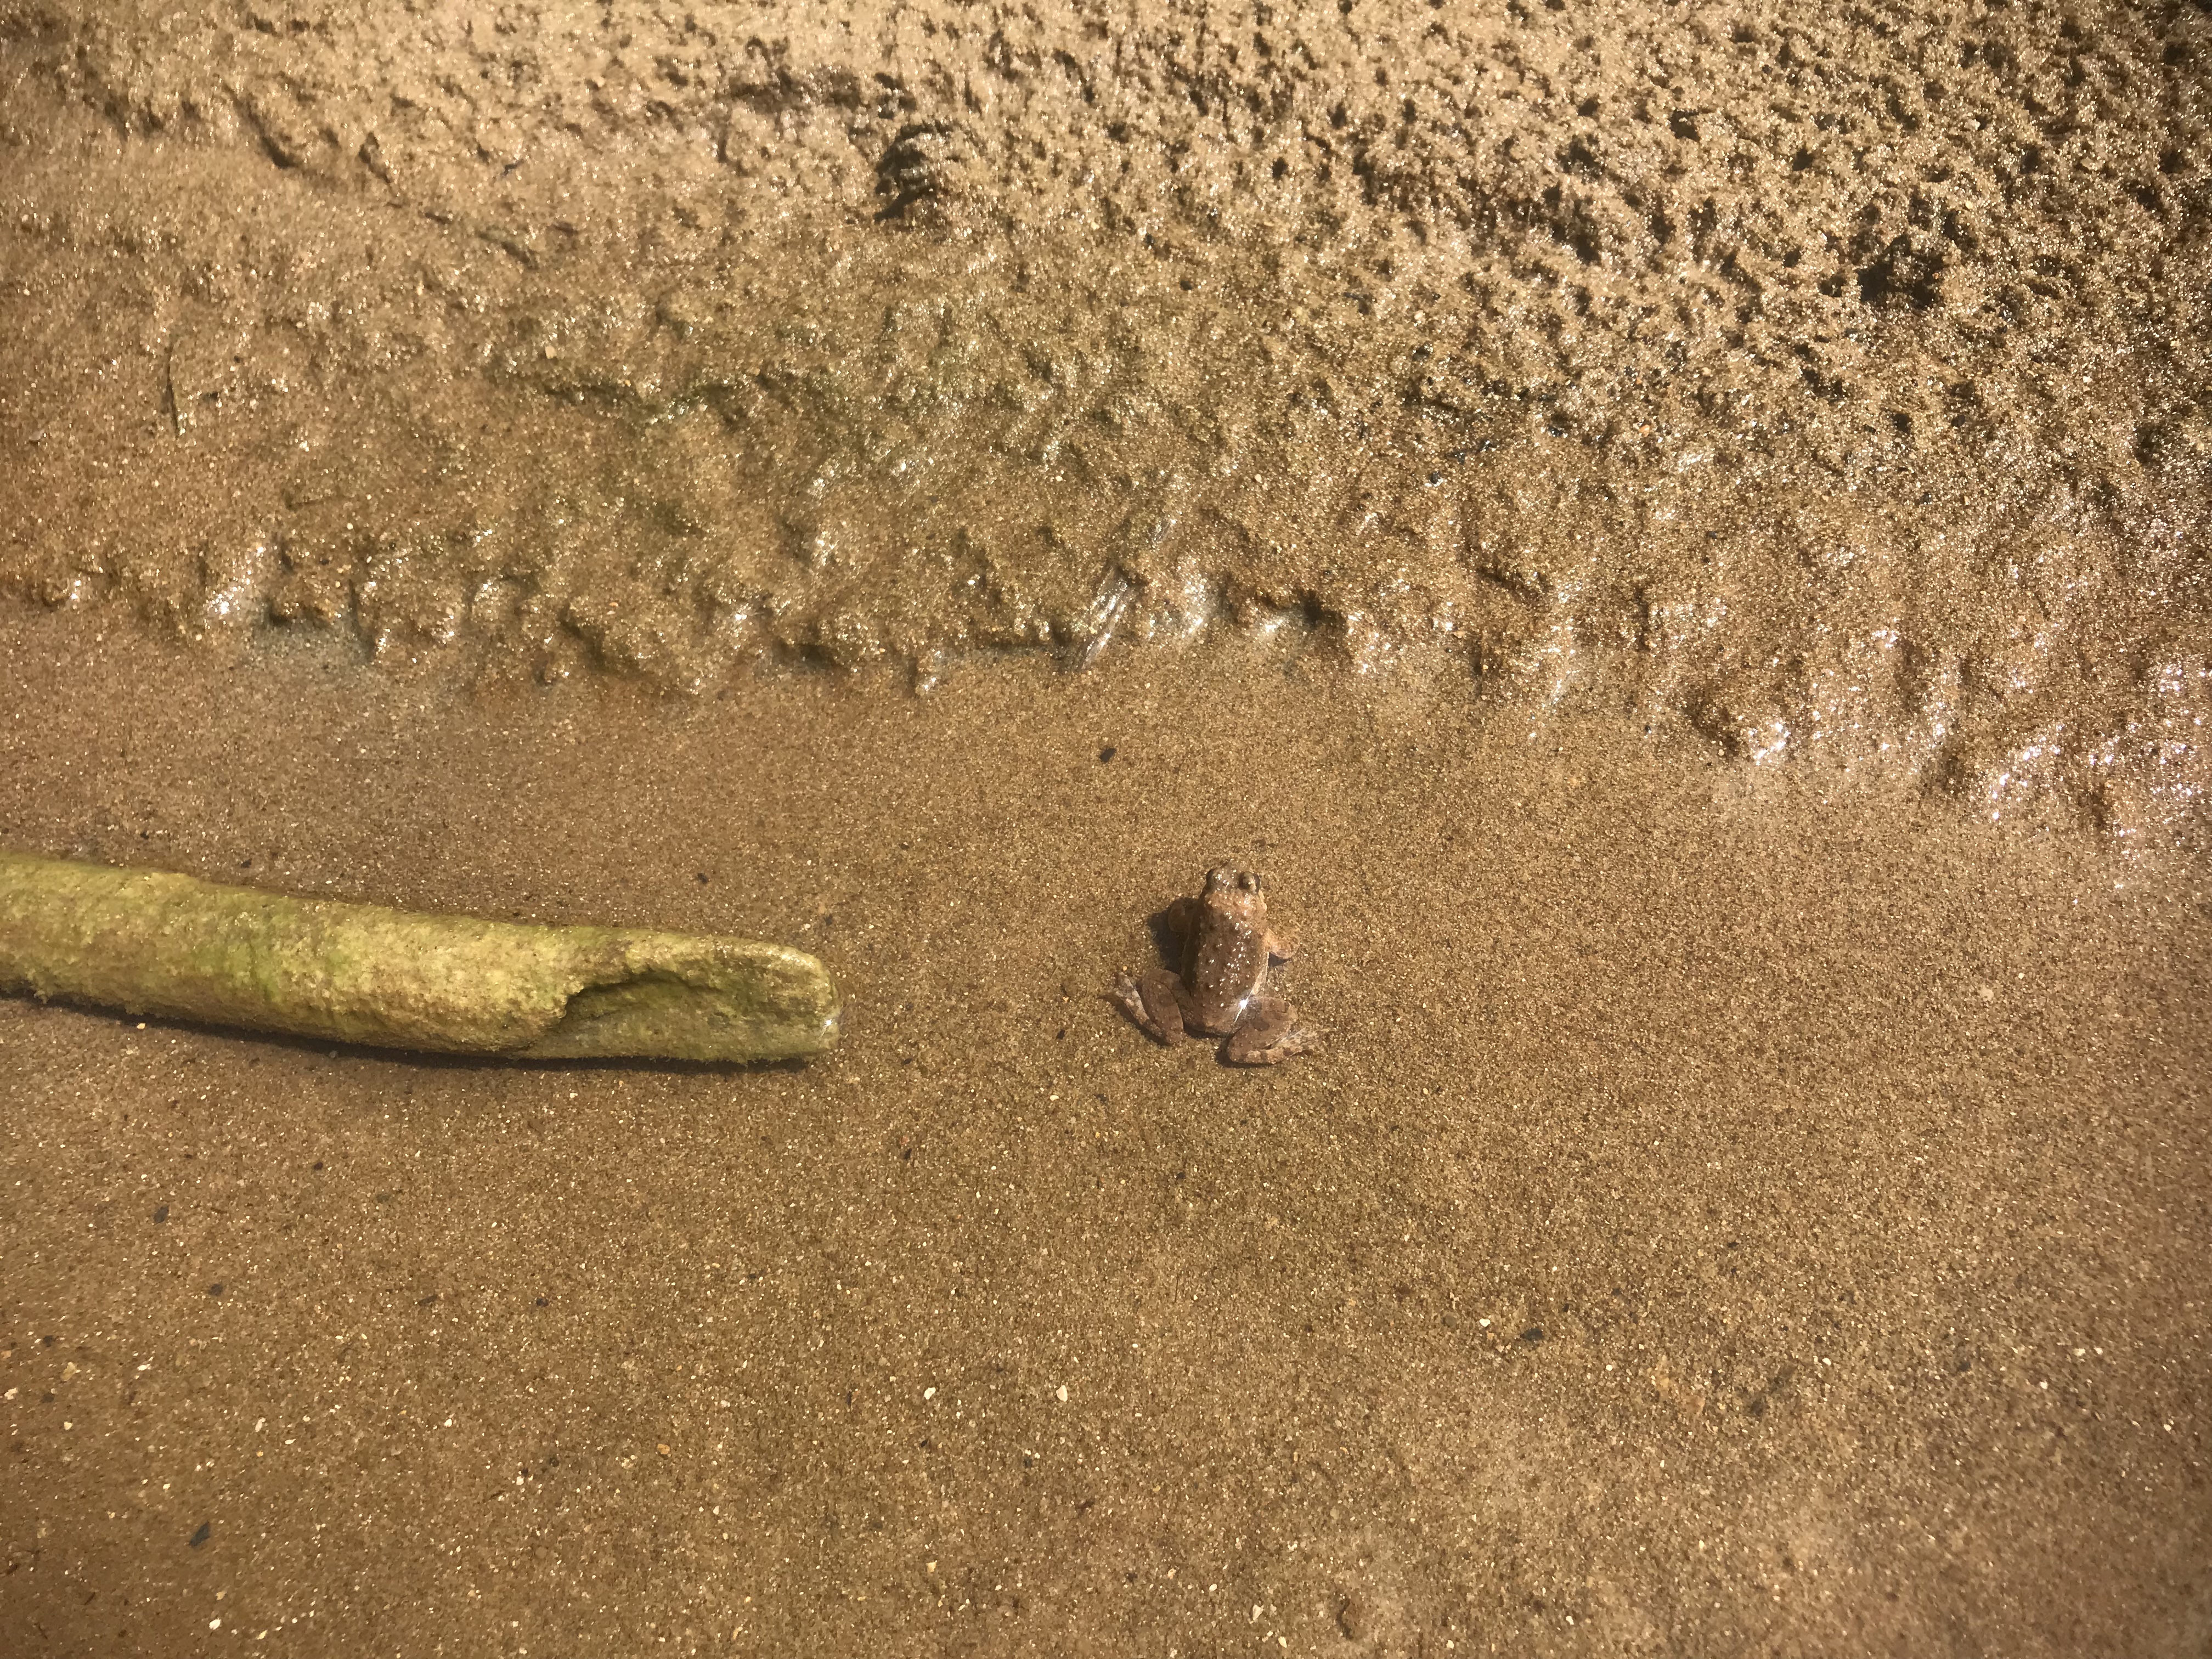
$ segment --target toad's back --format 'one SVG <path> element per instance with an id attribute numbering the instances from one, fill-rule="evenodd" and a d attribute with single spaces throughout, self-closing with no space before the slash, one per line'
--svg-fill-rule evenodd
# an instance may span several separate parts
<path id="1" fill-rule="evenodd" d="M 1185 942 L 1182 980 L 1196 1014 L 1206 1032 L 1219 1035 L 1231 1031 L 1261 982 L 1268 960 L 1264 929 L 1236 912 L 1200 902 Z"/>

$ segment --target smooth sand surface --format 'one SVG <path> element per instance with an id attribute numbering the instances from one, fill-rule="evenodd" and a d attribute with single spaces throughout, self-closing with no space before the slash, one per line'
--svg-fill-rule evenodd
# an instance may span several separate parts
<path id="1" fill-rule="evenodd" d="M 1571 721 L 1535 738 L 1461 695 L 1254 654 L 1111 654 L 1083 676 L 1027 660 L 973 666 L 927 699 L 827 677 L 773 676 L 722 699 L 658 700 L 618 687 L 480 690 L 372 678 L 273 641 L 234 670 L 76 617 L 0 618 L 0 835 L 9 845 L 431 908 L 758 934 L 819 951 L 847 993 L 845 1045 L 818 1063 L 769 1071 L 454 1063 L 0 1002 L 7 1386 L 0 1645 L 16 1653 L 884 1653 L 2201 1652 L 2208 1634 L 2208 923 L 2199 862 L 1975 821 L 1878 775 L 1739 769 Z M 1284 977 L 1327 1050 L 1257 1073 L 1149 1043 L 1101 995 L 1116 969 L 1152 960 L 1145 917 L 1224 856 L 1255 864 L 1305 949 Z"/>

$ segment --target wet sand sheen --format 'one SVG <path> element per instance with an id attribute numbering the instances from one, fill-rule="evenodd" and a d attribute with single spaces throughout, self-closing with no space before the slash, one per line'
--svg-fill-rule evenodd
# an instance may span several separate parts
<path id="1" fill-rule="evenodd" d="M 1526 709 L 1622 704 L 1733 757 L 1914 752 L 1927 777 L 1990 811 L 2053 811 L 2124 834 L 2192 827 L 2212 797 L 2211 417 L 2212 163 L 2198 9 L 1591 4 L 1453 8 L 1397 0 L 1293 8 L 1152 0 L 1117 9 L 652 4 L 251 12 L 213 0 L 41 0 L 35 23 L 0 32 L 0 285 L 15 313 L 0 368 L 0 445 L 21 511 L 0 516 L 0 598 L 129 613 L 155 632 L 233 638 L 270 623 L 351 638 L 386 663 L 453 654 L 526 678 L 616 676 L 710 690 L 763 662 L 935 670 L 945 653 L 1290 627 L 1369 664 L 1437 650 Z"/>
<path id="2" fill-rule="evenodd" d="M 1106 661 L 1079 679 L 1027 663 L 969 671 L 928 700 L 792 676 L 677 703 L 609 686 L 480 696 L 364 678 L 273 642 L 236 672 L 66 617 L 0 617 L 0 844 L 433 910 L 731 933 L 817 951 L 846 994 L 846 1043 L 822 1063 L 767 1072 L 463 1064 L 289 1044 L 0 1001 L 9 1294 L 7 1640 L 56 1652 L 218 1651 L 235 1631 L 303 1650 L 725 1651 L 1206 1652 L 1243 1643 L 1301 1652 L 1862 1650 L 2186 1653 L 2205 1632 L 2207 933 L 2201 866 L 1963 821 L 1866 776 L 1714 767 L 1571 722 L 1535 742 L 1442 683 L 1376 684 L 1231 654 Z M 1255 860 L 1305 951 L 1286 979 L 1328 1050 L 1259 1075 L 1149 1046 L 1101 998 L 1115 969 L 1147 961 L 1144 917 L 1222 855 Z"/>

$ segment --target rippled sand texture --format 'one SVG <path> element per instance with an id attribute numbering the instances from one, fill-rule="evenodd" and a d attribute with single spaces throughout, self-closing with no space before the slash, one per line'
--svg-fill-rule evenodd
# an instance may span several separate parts
<path id="1" fill-rule="evenodd" d="M 0 519 L 0 583 L 53 605 L 119 599 L 191 636 L 275 618 L 349 629 L 386 657 L 462 648 L 498 672 L 558 677 L 591 664 L 694 687 L 761 654 L 905 663 L 927 684 L 962 648 L 1289 627 L 1365 665 L 1425 655 L 1531 708 L 1586 697 L 1754 762 L 1806 752 L 1896 756 L 1988 811 L 2027 804 L 2123 831 L 2188 819 L 2211 772 L 2199 743 L 2212 702 L 2207 76 L 2212 25 L 2200 8 L 1530 4 L 1071 8 L 670 6 L 8 3 L 0 24 L 0 276 L 10 295 L 0 421 L 15 509 Z"/>

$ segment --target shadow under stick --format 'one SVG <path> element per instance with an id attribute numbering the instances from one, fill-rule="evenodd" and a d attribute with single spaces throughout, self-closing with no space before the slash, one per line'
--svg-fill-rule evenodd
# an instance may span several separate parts
<path id="1" fill-rule="evenodd" d="M 553 927 L 416 914 L 356 903 L 293 898 L 171 874 L 0 853 L 0 989 L 168 1018 L 359 1044 L 520 1058 L 619 1057 L 753 1062 L 811 1054 L 834 1047 L 838 1032 L 838 994 L 820 962 L 799 951 L 743 939 L 592 927 Z"/>

